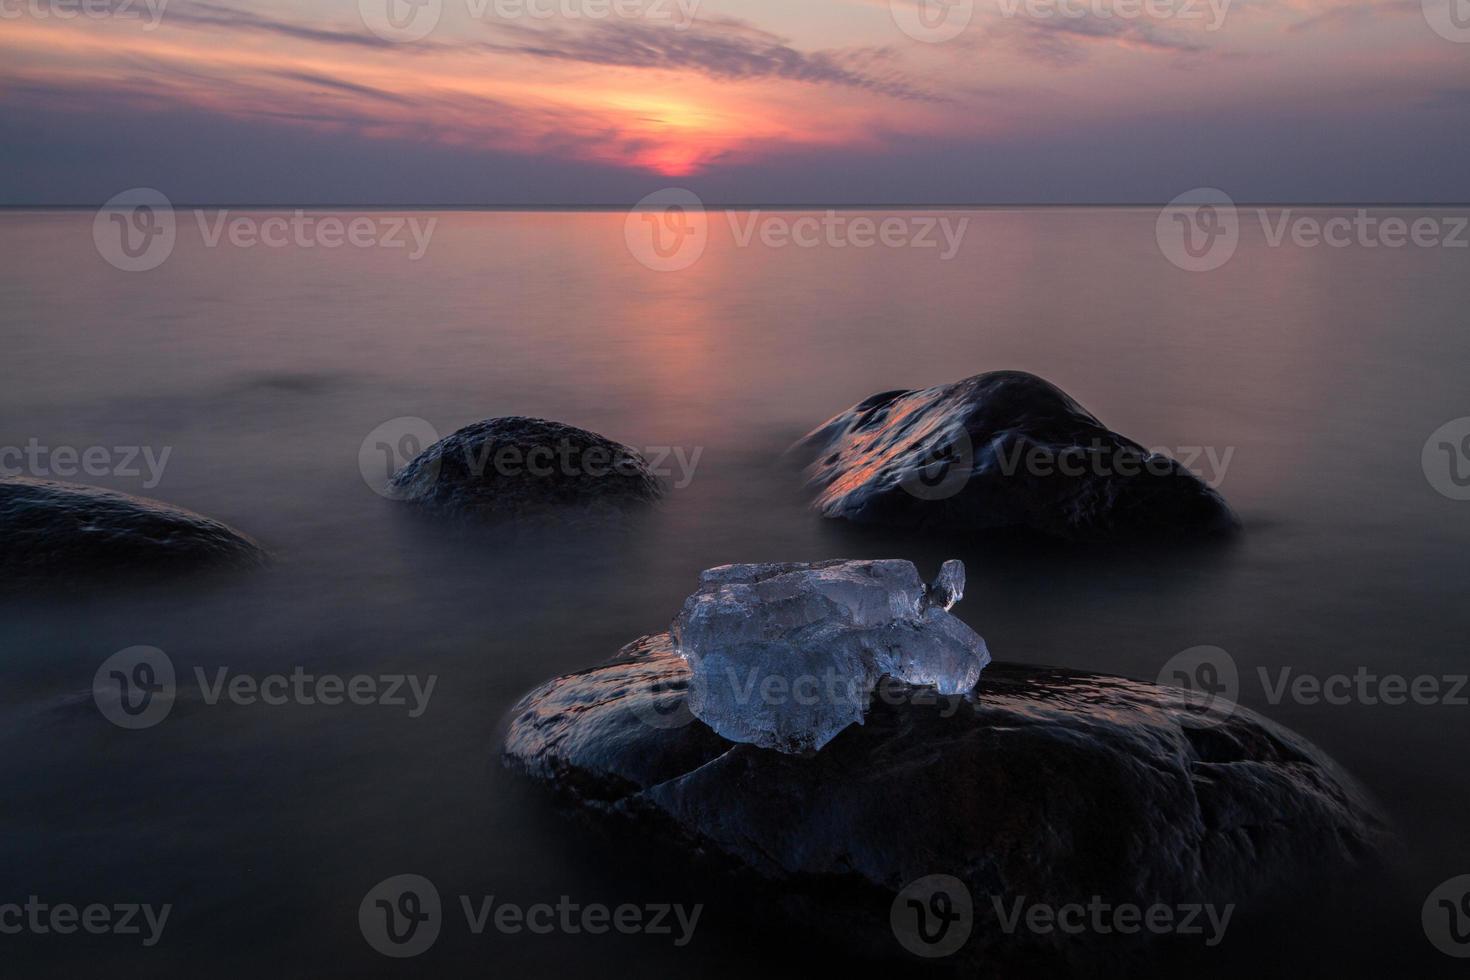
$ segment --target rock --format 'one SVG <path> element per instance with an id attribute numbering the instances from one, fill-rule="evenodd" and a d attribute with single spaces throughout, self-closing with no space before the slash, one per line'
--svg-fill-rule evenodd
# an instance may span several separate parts
<path id="1" fill-rule="evenodd" d="M 493 521 L 509 519 L 564 520 L 612 517 L 660 498 L 663 489 L 640 453 L 597 434 L 554 421 L 514 416 L 484 420 L 460 429 L 430 446 L 394 475 L 389 486 L 394 496 L 439 514 Z"/>
<path id="2" fill-rule="evenodd" d="M 169 504 L 94 487 L 26 478 L 0 479 L 0 590 L 21 591 L 69 580 L 94 580 L 108 577 L 195 572 L 207 569 L 242 569 L 265 565 L 266 554 L 256 542 L 225 524 Z"/>
<path id="3" fill-rule="evenodd" d="M 904 955 L 888 922 L 905 885 L 932 875 L 953 875 L 967 889 L 974 906 L 974 930 L 952 961 L 970 974 L 1012 976 L 1054 964 L 1072 973 L 1091 972 L 1095 957 L 1133 948 L 1139 956 L 1160 954 L 1148 929 L 1132 936 L 1005 930 L 1000 919 L 1020 901 L 1058 906 L 1098 899 L 1116 905 L 1238 903 L 1241 920 L 1298 889 L 1315 896 L 1350 876 L 1377 869 L 1391 839 L 1384 822 L 1350 777 L 1304 739 L 1241 707 L 1222 719 L 1195 714 L 1183 691 L 1111 676 L 1004 663 L 991 664 L 971 697 L 943 698 L 902 685 L 882 688 L 864 725 L 846 728 L 817 754 L 791 755 L 727 741 L 689 714 L 685 701 L 692 674 L 666 634 L 637 640 L 604 665 L 555 679 L 526 696 L 513 711 L 503 750 L 504 763 L 543 782 L 607 828 L 634 828 L 687 869 L 729 871 L 771 898 L 761 900 L 858 955 Z"/>
<path id="4" fill-rule="evenodd" d="M 1068 539 L 1091 541 L 1140 537 L 1214 534 L 1237 529 L 1238 521 L 1222 497 L 1176 460 L 1149 451 L 1107 428 L 1056 386 L 1032 374 L 1000 370 L 929 389 L 892 391 L 872 396 L 813 431 L 794 448 L 811 455 L 810 481 L 819 492 L 814 505 L 825 516 L 859 523 L 951 532 L 1025 528 Z"/>
<path id="5" fill-rule="evenodd" d="M 702 572 L 699 590 L 687 599 L 671 630 L 678 651 L 692 666 L 689 706 L 694 715 L 728 740 L 791 752 L 819 750 L 848 725 L 862 722 L 878 680 L 885 676 L 934 687 L 942 694 L 970 691 L 990 657 L 983 639 L 947 611 L 963 590 L 963 563 L 949 561 L 934 586 L 926 588 L 911 561 L 835 561 L 813 564 L 791 563 L 722 566 Z"/>

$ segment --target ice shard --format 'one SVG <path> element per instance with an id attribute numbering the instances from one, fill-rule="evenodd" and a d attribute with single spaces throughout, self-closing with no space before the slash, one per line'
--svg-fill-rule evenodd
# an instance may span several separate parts
<path id="1" fill-rule="evenodd" d="M 912 562 L 901 560 L 839 560 L 826 562 L 726 565 L 702 572 L 699 590 L 687 599 L 671 630 L 679 652 L 692 667 L 688 706 L 693 714 L 725 738 L 791 753 L 818 750 L 849 725 L 862 722 L 877 681 L 885 675 L 952 695 L 972 690 L 990 657 L 983 638 L 947 611 L 964 593 L 964 567 L 960 561 L 946 561 L 936 581 L 926 587 Z"/>

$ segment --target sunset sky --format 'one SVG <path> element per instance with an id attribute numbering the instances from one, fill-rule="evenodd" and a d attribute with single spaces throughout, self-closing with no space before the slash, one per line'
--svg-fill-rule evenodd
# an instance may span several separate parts
<path id="1" fill-rule="evenodd" d="M 665 186 L 690 187 L 709 201 L 736 203 L 1158 202 L 1195 186 L 1219 186 L 1240 201 L 1470 201 L 1470 45 L 1440 35 L 1419 0 L 1151 0 L 1154 16 L 1131 16 L 1130 0 L 1073 0 L 1067 17 L 1049 0 L 978 0 L 956 37 L 915 37 L 904 30 L 965 9 L 933 7 L 922 21 L 914 1 L 812 0 L 492 0 L 217 0 L 64 0 L 0 0 L 0 203 L 96 203 L 127 187 L 157 187 L 176 201 L 211 203 L 514 204 L 624 204 Z M 127 4 L 111 16 L 64 16 L 83 3 Z"/>

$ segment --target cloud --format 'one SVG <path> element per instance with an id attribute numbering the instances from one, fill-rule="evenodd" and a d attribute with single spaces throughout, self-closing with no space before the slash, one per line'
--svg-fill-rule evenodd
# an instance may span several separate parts
<path id="1" fill-rule="evenodd" d="M 1026 17 L 1009 22 L 1016 26 L 1006 33 L 1032 58 L 1057 64 L 1074 64 L 1087 59 L 1086 45 L 1096 43 L 1108 43 L 1163 52 L 1187 55 L 1200 54 L 1210 50 L 1209 46 L 1164 29 L 1148 21 L 1101 17 L 1089 14 L 1084 16 Z"/>
<path id="2" fill-rule="evenodd" d="M 769 78 L 850 87 L 906 101 L 939 102 L 947 100 L 914 86 L 886 64 L 893 59 L 885 48 L 870 48 L 806 53 L 792 47 L 782 38 L 735 20 L 706 18 L 683 29 L 631 21 L 602 22 L 585 30 L 537 29 L 516 25 L 500 25 L 495 31 L 506 40 L 485 45 L 491 50 L 535 58 L 607 66 L 671 70 L 693 70 L 715 79 L 742 80 Z"/>
<path id="3" fill-rule="evenodd" d="M 230 30 L 269 34 L 317 43 L 376 49 L 395 47 L 394 43 L 363 31 L 359 32 L 329 28 L 320 28 L 239 9 L 195 0 L 183 0 L 169 6 L 166 15 L 170 24 L 185 24 Z"/>
<path id="4" fill-rule="evenodd" d="M 1389 0 L 1378 3 L 1351 3 L 1334 6 L 1322 12 L 1289 26 L 1289 33 L 1300 33 L 1312 31 L 1345 29 L 1373 22 L 1381 18 L 1420 12 L 1421 8 L 1420 0 Z"/>

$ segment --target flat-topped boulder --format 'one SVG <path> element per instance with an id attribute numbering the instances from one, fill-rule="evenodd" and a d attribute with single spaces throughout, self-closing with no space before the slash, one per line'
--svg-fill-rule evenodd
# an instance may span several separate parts
<path id="1" fill-rule="evenodd" d="M 810 458 L 809 480 L 818 493 L 814 504 L 823 516 L 859 523 L 944 532 L 965 532 L 1023 528 L 1067 539 L 1089 541 L 1212 535 L 1236 530 L 1238 521 L 1220 494 L 1171 457 L 1150 451 L 1108 428 L 1055 385 L 1024 371 L 997 371 L 926 389 L 891 391 L 872 396 L 814 430 L 793 448 Z"/>
<path id="2" fill-rule="evenodd" d="M 95 487 L 26 478 L 0 479 L 0 591 L 26 591 L 68 581 L 132 581 L 134 576 L 157 576 L 205 571 L 255 568 L 266 564 L 266 552 L 249 537 L 223 523 L 170 504 Z"/>
<path id="3" fill-rule="evenodd" d="M 794 755 L 726 740 L 692 715 L 686 701 L 692 673 L 666 633 L 637 640 L 605 664 L 551 680 L 525 697 L 512 712 L 502 758 L 606 826 L 640 831 L 672 860 L 734 872 L 798 920 L 858 954 L 907 956 L 890 928 L 890 915 L 908 884 L 945 874 L 961 882 L 973 903 L 974 928 L 953 961 L 987 975 L 1006 975 L 1007 966 L 1062 965 L 1076 973 L 1094 952 L 1149 948 L 1159 937 L 1144 929 L 1132 936 L 1040 932 L 1003 926 L 1015 903 L 1170 905 L 1235 903 L 1241 916 L 1299 888 L 1315 893 L 1346 876 L 1376 868 L 1391 839 L 1384 821 L 1354 781 L 1305 739 L 1243 708 L 1203 714 L 1182 690 L 1112 676 L 999 662 L 989 665 L 972 695 L 951 697 L 902 684 L 880 686 L 864 724 L 847 727 L 818 752 Z"/>
<path id="4" fill-rule="evenodd" d="M 466 426 L 428 447 L 394 475 L 388 486 L 393 496 L 436 514 L 489 521 L 531 519 L 537 522 L 613 517 L 655 501 L 663 494 L 662 486 L 639 452 L 595 433 L 555 421 L 513 416 L 489 419 Z"/>

